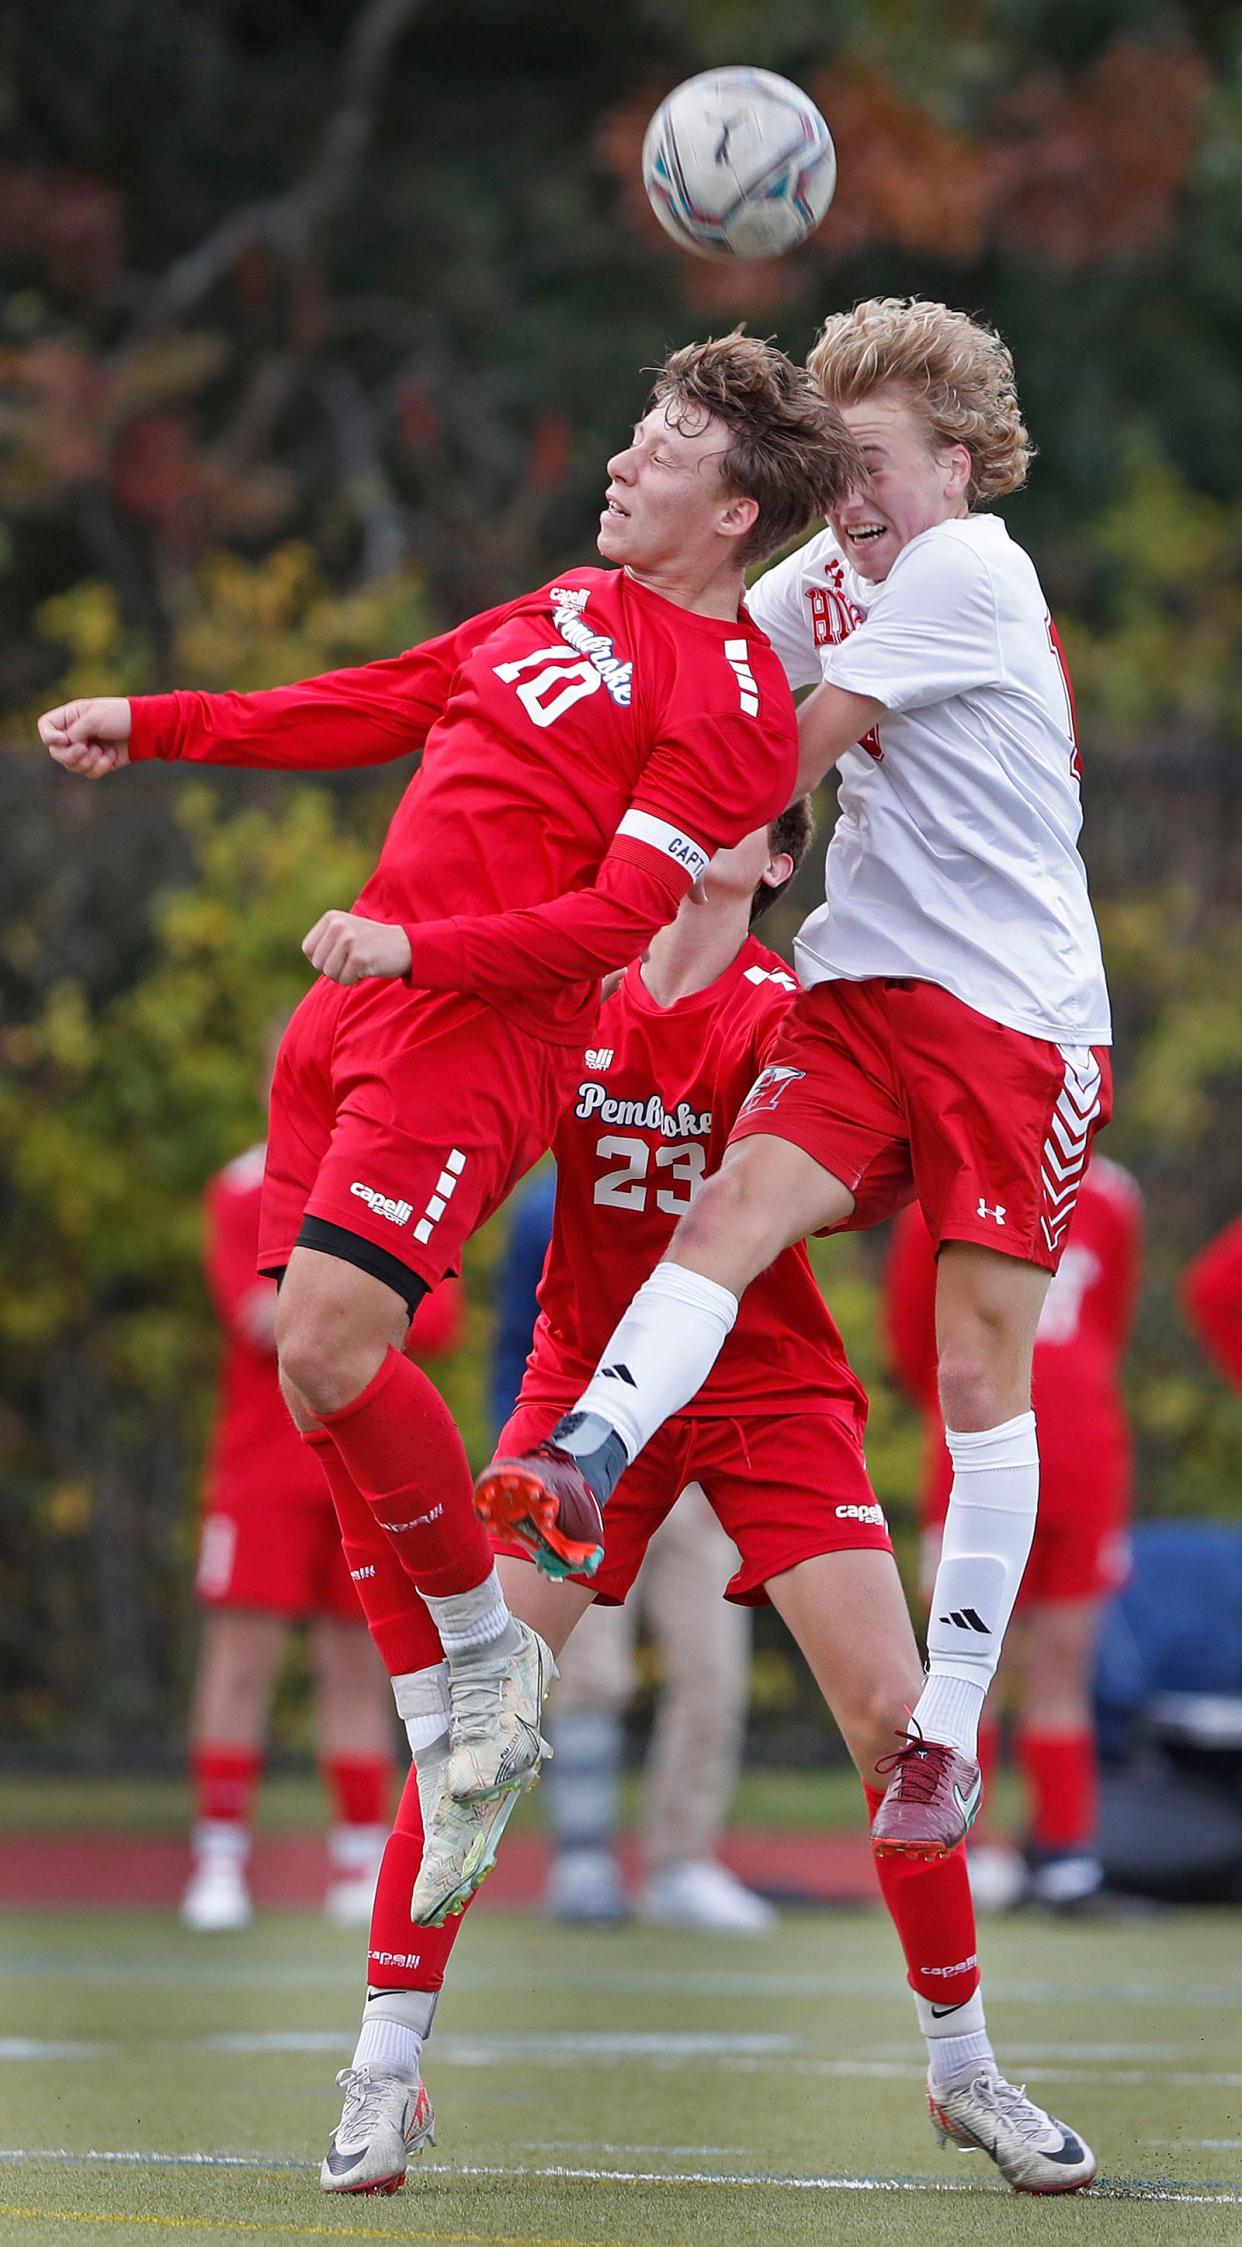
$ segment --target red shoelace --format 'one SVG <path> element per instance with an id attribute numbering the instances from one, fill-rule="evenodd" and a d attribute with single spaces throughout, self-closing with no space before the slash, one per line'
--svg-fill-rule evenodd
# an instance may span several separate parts
<path id="1" fill-rule="evenodd" d="M 946 1762 L 954 1751 L 946 1744 L 926 1741 L 920 1736 L 912 1738 L 901 1736 L 903 1746 L 875 1763 L 876 1774 L 887 1778 L 895 1774 L 896 1798 L 924 1804 L 932 1800 L 940 1783 Z"/>

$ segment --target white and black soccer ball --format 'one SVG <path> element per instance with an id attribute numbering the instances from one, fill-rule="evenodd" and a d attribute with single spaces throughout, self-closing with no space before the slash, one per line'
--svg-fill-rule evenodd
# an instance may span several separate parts
<path id="1" fill-rule="evenodd" d="M 684 249 L 713 258 L 766 259 L 791 251 L 819 225 L 831 203 L 836 183 L 836 157 L 831 134 L 817 107 L 797 85 L 774 73 L 749 66 L 703 72 L 677 86 L 660 105 L 645 133 L 642 160 L 644 186 L 660 224 Z"/>

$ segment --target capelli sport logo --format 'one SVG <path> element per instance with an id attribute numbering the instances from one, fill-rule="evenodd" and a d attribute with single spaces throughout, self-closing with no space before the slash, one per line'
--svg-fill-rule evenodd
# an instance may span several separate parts
<path id="1" fill-rule="evenodd" d="M 382 1217 L 398 1226 L 405 1226 L 413 1214 L 413 1205 L 404 1200 L 394 1199 L 359 1181 L 353 1181 L 350 1187 L 351 1194 L 365 1201 L 376 1215 Z"/>

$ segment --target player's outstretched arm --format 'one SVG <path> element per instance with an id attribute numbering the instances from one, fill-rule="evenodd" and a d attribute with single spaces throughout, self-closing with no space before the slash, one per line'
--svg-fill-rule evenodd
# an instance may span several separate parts
<path id="1" fill-rule="evenodd" d="M 815 788 L 846 751 L 857 744 L 886 715 L 886 706 L 873 698 L 854 693 L 826 682 L 813 691 L 801 705 L 798 714 L 799 746 L 799 767 L 795 798 Z"/>
<path id="2" fill-rule="evenodd" d="M 121 697 L 104 697 L 73 701 L 43 714 L 38 723 L 39 736 L 55 762 L 81 777 L 94 780 L 106 777 L 127 763 L 131 726 L 130 701 Z"/>

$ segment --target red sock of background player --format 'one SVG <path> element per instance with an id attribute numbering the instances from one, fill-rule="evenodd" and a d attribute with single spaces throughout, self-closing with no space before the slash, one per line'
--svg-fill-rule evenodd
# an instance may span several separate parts
<path id="1" fill-rule="evenodd" d="M 879 1887 L 901 1943 L 920 2027 L 927 2045 L 932 2090 L 945 2091 L 997 2066 L 986 2030 L 976 1946 L 975 1920 L 964 1851 L 959 1848 L 946 1857 L 926 1863 L 897 1857 L 874 1858 Z M 883 1799 L 881 1791 L 864 1786 L 870 1819 Z"/>
<path id="2" fill-rule="evenodd" d="M 460 1436 L 445 1404 L 423 1370 L 392 1348 L 373 1379 L 351 1404 L 319 1419 L 335 1444 L 355 1487 L 364 1497 L 431 1614 L 450 1665 L 516 1649 L 520 1639 L 501 1592 L 487 1540 L 474 1512 L 472 1476 Z"/>
<path id="3" fill-rule="evenodd" d="M 1019 1756 L 1030 1790 L 1032 1809 L 1032 1838 L 1038 1850 L 1094 1855 L 1096 1844 L 1098 1765 L 1094 1737 L 1088 1729 L 1078 1733 L 1050 1735 L 1024 1730 L 1019 1735 Z"/>
<path id="4" fill-rule="evenodd" d="M 328 1910 L 340 1909 L 346 1897 L 352 1909 L 355 1893 L 361 1895 L 375 1881 L 389 1834 L 395 1765 L 391 1755 L 330 1756 L 323 1757 L 321 1768 L 333 1804 L 333 1824 L 328 1836 L 328 1854 L 336 1885 L 329 1893 Z"/>
<path id="5" fill-rule="evenodd" d="M 190 1750 L 189 1769 L 193 1815 L 191 1846 L 196 1866 L 207 1856 L 244 1865 L 251 1854 L 250 1822 L 255 1792 L 264 1767 L 262 1750 L 200 1742 Z"/>
<path id="6" fill-rule="evenodd" d="M 429 2034 L 448 1959 L 465 1911 L 438 1928 L 416 1926 L 410 1920 L 410 1900 L 422 1856 L 423 1824 L 417 1772 L 410 1770 L 394 1828 L 383 1855 L 372 1916 L 368 1957 L 368 1986 L 361 2027 L 352 2063 L 418 2082 L 423 2044 Z"/>

